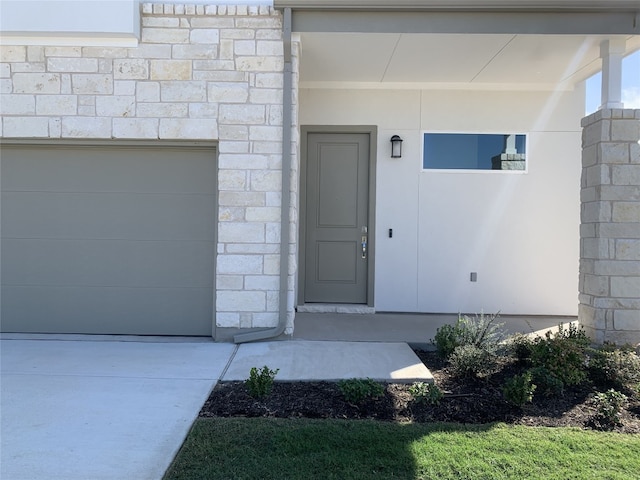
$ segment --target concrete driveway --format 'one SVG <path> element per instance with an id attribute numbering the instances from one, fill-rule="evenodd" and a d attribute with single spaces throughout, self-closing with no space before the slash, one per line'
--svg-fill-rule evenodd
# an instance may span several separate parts
<path id="1" fill-rule="evenodd" d="M 200 408 L 227 365 L 235 349 L 235 345 L 193 340 L 86 341 L 3 339 L 0 343 L 1 367 L 0 401 L 1 431 L 0 478 L 8 480 L 123 480 L 156 480 L 161 478 L 183 441 Z"/>
<path id="2" fill-rule="evenodd" d="M 356 377 L 398 382 L 433 381 L 433 377 L 407 344 L 390 342 L 281 341 L 239 345 L 194 339 L 92 336 L 14 336 L 0 340 L 1 377 L 0 479 L 8 480 L 160 480 L 175 456 L 207 396 L 218 380 L 236 381 L 247 379 L 251 368 L 266 365 L 280 370 L 277 380 L 331 380 Z"/>

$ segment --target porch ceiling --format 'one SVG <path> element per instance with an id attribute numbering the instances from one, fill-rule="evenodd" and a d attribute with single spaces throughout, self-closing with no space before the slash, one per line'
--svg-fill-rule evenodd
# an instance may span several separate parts
<path id="1" fill-rule="evenodd" d="M 611 36 L 595 35 L 478 34 L 434 33 L 387 33 L 301 32 L 302 51 L 300 69 L 301 88 L 359 87 L 364 88 L 446 88 L 469 89 L 568 89 L 601 69 L 600 41 Z M 640 48 L 640 35 L 625 35 L 628 54 Z"/>

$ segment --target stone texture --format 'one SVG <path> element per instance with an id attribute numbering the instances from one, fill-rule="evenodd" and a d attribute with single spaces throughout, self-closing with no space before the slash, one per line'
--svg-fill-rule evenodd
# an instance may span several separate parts
<path id="1" fill-rule="evenodd" d="M 599 111 L 583 120 L 583 157 L 581 225 L 581 253 L 579 290 L 579 319 L 595 342 L 629 343 L 640 339 L 640 168 L 634 161 L 638 153 L 640 133 L 639 111 L 615 109 Z"/>
<path id="2" fill-rule="evenodd" d="M 87 95 L 98 95 L 109 95 L 113 94 L 113 77 L 109 74 L 76 74 L 72 76 L 72 90 L 74 94 Z"/>
<path id="3" fill-rule="evenodd" d="M 113 138 L 145 139 L 158 138 L 158 125 L 159 121 L 157 119 L 137 118 L 113 118 Z"/>
<path id="4" fill-rule="evenodd" d="M 191 71 L 192 65 L 190 61 L 184 60 L 151 60 L 150 65 L 150 80 L 191 80 Z"/>
<path id="5" fill-rule="evenodd" d="M 98 60 L 94 58 L 71 58 L 56 57 L 52 58 L 49 58 L 47 62 L 47 70 L 50 72 L 63 72 L 67 73 L 74 72 L 80 72 L 93 73 L 98 71 Z"/>
<path id="6" fill-rule="evenodd" d="M 3 115 L 29 115 L 35 113 L 35 99 L 34 95 L 10 95 L 2 98 L 0 102 L 0 113 Z"/>
<path id="7" fill-rule="evenodd" d="M 143 80 L 149 78 L 149 64 L 147 60 L 143 59 L 116 59 L 113 63 L 113 71 L 115 79 L 130 79 Z"/>
<path id="8" fill-rule="evenodd" d="M 217 122 L 213 119 L 174 119 L 160 118 L 159 138 L 168 139 L 182 139 L 187 138 L 209 140 L 215 140 L 217 136 Z"/>
<path id="9" fill-rule="evenodd" d="M 3 136 L 7 137 L 24 138 L 32 137 L 39 138 L 47 138 L 49 131 L 49 122 L 47 118 L 39 117 L 38 118 L 17 116 L 9 116 L 3 118 Z"/>
<path id="10" fill-rule="evenodd" d="M 160 85 L 161 100 L 171 102 L 202 102 L 206 100 L 207 96 L 206 82 L 196 81 L 162 81 Z"/>
<path id="11" fill-rule="evenodd" d="M 265 228 L 263 224 L 257 222 L 253 223 L 248 223 L 244 222 L 240 223 L 227 222 L 222 222 L 219 224 L 218 235 L 218 241 L 224 243 L 261 243 L 265 242 Z"/>
<path id="12" fill-rule="evenodd" d="M 37 95 L 36 112 L 39 115 L 76 115 L 78 104 L 78 97 L 74 95 Z"/>
<path id="13" fill-rule="evenodd" d="M 266 296 L 265 292 L 255 291 L 218 291 L 216 297 L 216 306 L 219 311 L 244 312 L 261 312 L 265 310 L 266 304 Z"/>
<path id="14" fill-rule="evenodd" d="M 263 257 L 259 255 L 219 255 L 217 263 L 217 274 L 237 274 L 241 275 L 260 274 L 262 273 Z M 225 224 L 221 224 L 222 227 Z"/>
<path id="15" fill-rule="evenodd" d="M 138 139 L 168 139 L 182 141 L 218 140 L 218 265 L 216 284 L 226 295 L 218 294 L 217 323 L 228 327 L 245 328 L 276 325 L 278 311 L 282 111 L 282 14 L 269 6 L 169 4 L 143 3 L 141 42 L 137 47 L 49 46 L 1 46 L 0 83 L 2 119 L 0 125 L 2 135 L 21 138 Z M 290 306 L 288 331 L 292 328 L 295 261 L 290 270 Z M 620 245 L 620 255 L 630 255 L 630 249 Z M 294 220 L 298 214 L 294 206 L 292 213 Z M 294 190 L 292 200 L 298 203 Z"/>
<path id="16" fill-rule="evenodd" d="M 99 116 L 114 117 L 131 117 L 135 115 L 135 96 L 113 96 L 98 96 L 96 99 L 96 113 Z"/>
<path id="17" fill-rule="evenodd" d="M 160 43 L 173 44 L 188 43 L 190 31 L 187 29 L 159 28 L 142 28 L 142 42 L 149 43 Z"/>
<path id="18" fill-rule="evenodd" d="M 111 138 L 111 119 L 107 118 L 70 117 L 66 117 L 62 119 L 62 137 L 69 138 Z"/>
<path id="19" fill-rule="evenodd" d="M 41 73 L 15 73 L 12 78 L 13 82 L 13 93 L 19 94 L 23 93 L 42 94 L 58 94 L 61 90 L 61 78 L 59 74 Z"/>
<path id="20" fill-rule="evenodd" d="M 614 315 L 614 326 L 616 330 L 631 330 L 640 331 L 640 308 L 635 310 L 617 310 Z"/>
<path id="21" fill-rule="evenodd" d="M 27 48 L 24 46 L 0 45 L 0 61 L 5 62 L 25 62 L 27 58 Z"/>

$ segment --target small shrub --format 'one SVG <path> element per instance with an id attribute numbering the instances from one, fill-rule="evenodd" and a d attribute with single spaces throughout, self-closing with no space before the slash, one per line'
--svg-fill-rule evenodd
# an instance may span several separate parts
<path id="1" fill-rule="evenodd" d="M 482 312 L 479 317 L 477 314 L 473 318 L 465 315 L 460 316 L 458 320 L 458 327 L 460 334 L 459 343 L 461 346 L 468 345 L 472 345 L 491 354 L 496 354 L 500 348 L 502 342 L 506 336 L 506 331 L 504 328 L 504 323 L 495 323 L 500 313 L 486 315 Z"/>
<path id="2" fill-rule="evenodd" d="M 612 349 L 605 345 L 604 347 L 595 351 L 592 355 L 589 362 L 589 371 L 593 380 L 602 385 L 610 385 L 618 389 L 628 388 L 632 390 L 640 385 L 640 358 L 634 351 L 627 349 Z"/>
<path id="3" fill-rule="evenodd" d="M 474 345 L 465 345 L 456 347 L 449 359 L 452 371 L 455 375 L 465 377 L 480 377 L 488 375 L 494 371 L 496 364 L 496 357 L 490 353 Z"/>
<path id="4" fill-rule="evenodd" d="M 609 429 L 622 424 L 621 419 L 621 414 L 623 409 L 627 403 L 627 398 L 624 394 L 613 389 L 611 389 L 603 393 L 597 393 L 594 397 L 594 402 L 597 412 L 593 420 L 595 425 L 602 429 Z"/>
<path id="5" fill-rule="evenodd" d="M 459 346 L 459 333 L 457 325 L 452 325 L 446 324 L 436 330 L 435 338 L 431 341 L 436 345 L 436 352 L 439 357 L 443 359 L 448 359 L 455 349 L 455 348 Z"/>
<path id="6" fill-rule="evenodd" d="M 251 367 L 249 378 L 245 382 L 249 395 L 255 398 L 261 398 L 270 394 L 272 390 L 275 377 L 279 370 L 280 369 L 272 370 L 265 366 L 263 366 L 260 370 L 255 367 Z"/>
<path id="7" fill-rule="evenodd" d="M 534 340 L 528 336 L 521 333 L 517 333 L 509 338 L 509 347 L 512 354 L 520 363 L 525 363 L 530 362 L 533 348 Z"/>
<path id="8" fill-rule="evenodd" d="M 357 404 L 362 402 L 367 399 L 373 399 L 378 398 L 384 394 L 384 389 L 383 385 L 369 378 L 363 379 L 355 379 L 342 380 L 337 384 L 342 394 L 347 402 Z"/>
<path id="9" fill-rule="evenodd" d="M 444 359 L 448 359 L 454 352 L 457 347 L 472 345 L 491 354 L 496 354 L 500 347 L 502 341 L 506 335 L 506 331 L 504 328 L 504 323 L 495 323 L 499 315 L 498 313 L 489 315 L 482 314 L 471 317 L 464 315 L 459 315 L 455 325 L 444 325 L 436 330 L 435 338 L 432 340 L 436 347 L 436 351 L 439 356 Z"/>
<path id="10" fill-rule="evenodd" d="M 409 390 L 416 403 L 427 403 L 431 405 L 438 405 L 445 394 L 442 391 L 437 385 L 423 382 L 414 382 Z"/>
<path id="11" fill-rule="evenodd" d="M 537 338 L 532 345 L 531 358 L 533 367 L 543 367 L 553 376 L 567 386 L 580 384 L 587 378 L 586 361 L 586 354 L 590 341 L 582 329 L 570 324 L 566 331 L 560 323 L 558 332 L 554 334 L 547 332 L 544 338 Z"/>
<path id="12" fill-rule="evenodd" d="M 552 374 L 549 370 L 540 366 L 532 368 L 528 371 L 531 374 L 533 383 L 537 386 L 537 391 L 545 396 L 559 396 L 563 394 L 564 390 L 564 383 Z"/>
<path id="13" fill-rule="evenodd" d="M 516 375 L 506 381 L 503 389 L 503 393 L 506 401 L 514 406 L 521 407 L 526 403 L 530 403 L 533 398 L 533 394 L 536 389 L 536 385 L 532 383 L 532 376 L 531 372 L 526 372 L 521 375 Z"/>

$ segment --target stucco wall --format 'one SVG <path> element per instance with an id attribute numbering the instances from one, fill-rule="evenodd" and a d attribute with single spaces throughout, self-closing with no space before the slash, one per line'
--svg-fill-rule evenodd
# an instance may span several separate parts
<path id="1" fill-rule="evenodd" d="M 0 83 L 2 98 L 0 105 L 2 137 L 61 139 L 141 139 L 218 140 L 218 184 L 219 202 L 218 221 L 216 319 L 218 326 L 242 328 L 276 326 L 278 317 L 282 135 L 283 62 L 282 15 L 269 6 L 212 6 L 176 4 L 143 4 L 141 41 L 138 47 L 53 46 L 49 37 L 47 45 L 1 46 Z M 290 319 L 293 315 L 293 280 L 291 276 Z M 293 178 L 297 176 L 297 157 L 293 157 Z M 292 205 L 297 205 L 295 180 Z"/>
<path id="2" fill-rule="evenodd" d="M 300 124 L 378 125 L 377 191 L 376 210 L 375 307 L 377 311 L 460 312 L 496 312 L 526 314 L 577 315 L 580 204 L 581 140 L 580 119 L 584 110 L 582 87 L 570 92 L 534 92 L 300 89 Z M 439 132 L 524 133 L 528 134 L 527 173 L 476 172 L 472 173 L 421 171 L 421 131 Z M 404 139 L 402 159 L 391 159 L 389 138 L 397 133 Z M 478 282 L 470 282 L 471 271 L 478 273 Z M 388 237 L 388 228 L 393 228 L 393 238 Z"/>

